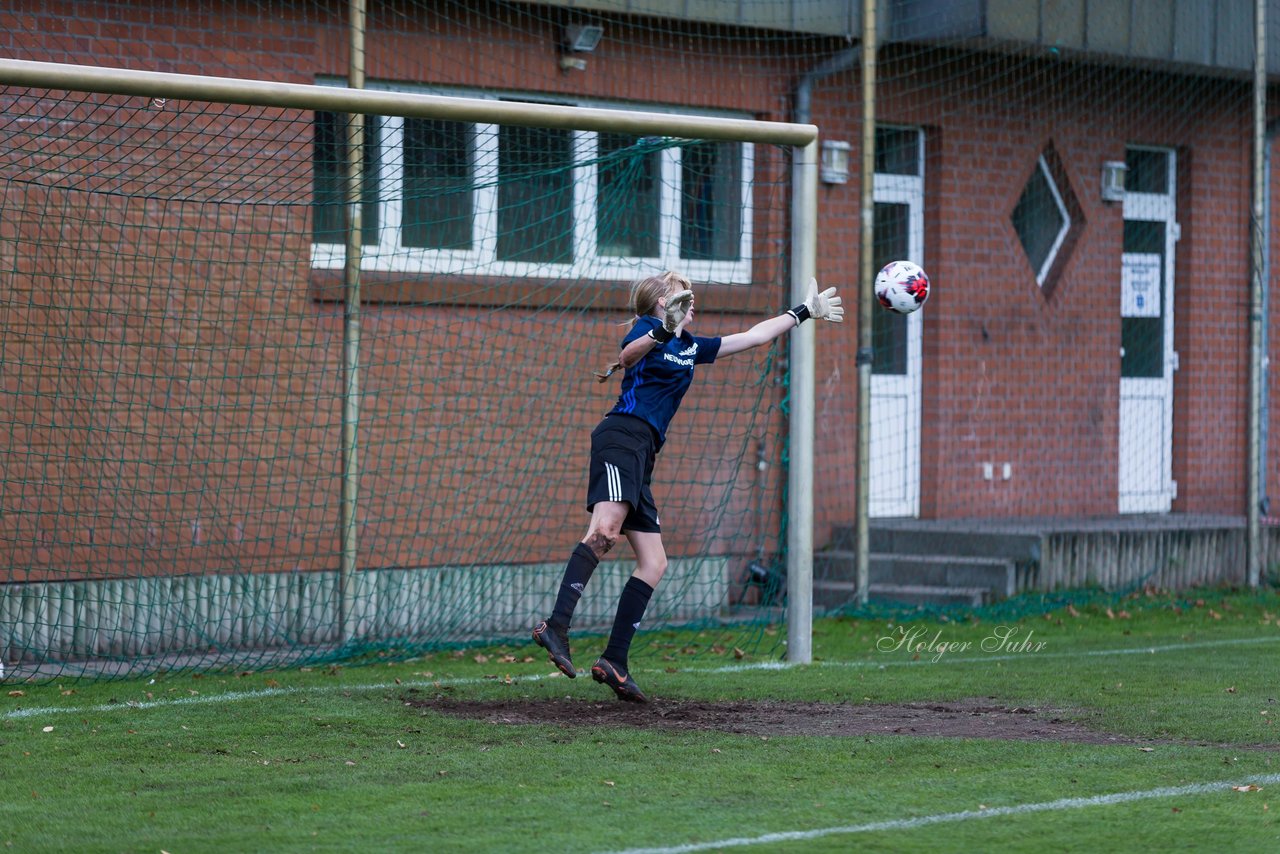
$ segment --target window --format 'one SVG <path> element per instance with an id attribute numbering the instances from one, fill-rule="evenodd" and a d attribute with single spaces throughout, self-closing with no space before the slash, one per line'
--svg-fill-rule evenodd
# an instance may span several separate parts
<path id="1" fill-rule="evenodd" d="M 681 165 L 682 206 L 680 256 L 684 259 L 736 260 L 741 252 L 741 159 L 738 153 L 739 145 L 732 143 L 705 143 L 690 145 L 684 149 Z"/>
<path id="2" fill-rule="evenodd" d="M 471 247 L 473 239 L 471 224 L 474 214 L 474 199 L 470 188 L 474 180 L 474 132 L 469 126 L 455 122 L 409 118 L 404 121 L 403 151 L 404 165 L 403 205 L 401 215 L 401 244 L 409 248 L 466 250 Z"/>
<path id="3" fill-rule="evenodd" d="M 1071 226 L 1070 215 L 1044 156 L 1040 156 L 1012 214 L 1012 222 L 1039 284 L 1044 285 L 1060 248 Z"/>
<path id="4" fill-rule="evenodd" d="M 920 129 L 877 126 L 875 133 L 875 193 L 873 231 L 873 270 L 878 271 L 890 261 L 903 259 L 920 261 L 923 215 L 923 134 Z M 873 374 L 906 376 L 909 372 L 910 318 L 877 308 L 872 315 Z"/>
<path id="5" fill-rule="evenodd" d="M 365 270 L 480 275 L 565 277 L 627 280 L 664 269 L 676 269 L 702 281 L 750 282 L 752 144 L 674 141 L 616 133 L 505 126 L 389 116 L 369 117 L 365 151 L 362 266 Z M 312 266 L 340 269 L 345 255 L 343 116 L 318 112 L 315 124 Z"/>
<path id="6" fill-rule="evenodd" d="M 1131 146 L 1126 149 L 1126 165 L 1125 188 L 1126 192 L 1143 193 L 1161 195 L 1169 195 L 1171 157 L 1169 150 L 1142 148 Z"/>
<path id="7" fill-rule="evenodd" d="M 317 243 L 346 243 L 345 208 L 346 140 L 349 123 L 346 116 L 329 113 L 317 113 L 314 121 L 313 241 Z M 362 245 L 376 244 L 378 231 L 378 126 L 376 117 L 366 116 L 364 122 L 362 209 Z"/>
<path id="8" fill-rule="evenodd" d="M 634 136 L 602 132 L 598 137 L 598 185 L 596 203 L 596 245 L 599 255 L 609 257 L 658 257 L 659 251 L 661 210 L 660 206 L 661 160 L 659 152 L 638 150 L 628 154 L 628 150 L 643 145 L 643 141 Z"/>
<path id="9" fill-rule="evenodd" d="M 572 133 L 566 130 L 517 127 L 501 127 L 498 131 L 498 164 L 496 257 L 501 260 L 544 262 L 560 264 L 571 263 L 573 255 L 573 176 Z"/>

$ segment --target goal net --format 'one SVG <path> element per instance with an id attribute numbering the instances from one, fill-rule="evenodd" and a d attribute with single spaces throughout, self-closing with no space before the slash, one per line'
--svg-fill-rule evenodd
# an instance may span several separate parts
<path id="1" fill-rule="evenodd" d="M 344 340 L 349 340 L 345 184 L 349 116 L 332 112 L 11 88 L 0 93 L 0 248 L 5 282 L 0 657 L 53 674 L 87 666 L 100 673 L 150 667 L 262 666 L 368 653 L 403 655 L 446 645 L 525 637 L 534 620 L 549 613 L 566 559 L 584 532 L 589 431 L 616 400 L 621 373 L 602 385 L 592 375 L 614 359 L 629 322 L 628 285 L 642 275 L 675 268 L 699 283 L 698 334 L 735 332 L 787 307 L 790 149 L 771 145 L 380 115 L 364 117 L 356 468 L 344 464 Z M 784 350 L 775 345 L 699 371 L 660 457 L 654 485 L 671 564 L 646 623 L 716 626 L 779 617 L 788 386 Z M 578 627 L 606 631 L 632 563 L 624 543 L 602 564 L 578 612 Z M 342 481 L 357 476 L 354 553 L 343 559 Z M 738 627 L 715 636 L 721 645 L 757 629 Z"/>

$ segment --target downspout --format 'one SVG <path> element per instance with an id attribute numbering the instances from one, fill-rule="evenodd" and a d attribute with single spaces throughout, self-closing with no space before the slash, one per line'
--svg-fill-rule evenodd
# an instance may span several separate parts
<path id="1" fill-rule="evenodd" d="M 811 123 L 812 93 L 813 85 L 818 79 L 848 70 L 858 63 L 860 56 L 860 47 L 854 46 L 834 55 L 801 76 L 797 84 L 794 97 L 794 115 L 793 120 L 797 123 Z"/>

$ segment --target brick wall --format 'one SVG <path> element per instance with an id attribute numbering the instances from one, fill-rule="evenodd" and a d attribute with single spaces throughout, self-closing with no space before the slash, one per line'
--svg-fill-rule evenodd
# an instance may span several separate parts
<path id="1" fill-rule="evenodd" d="M 3 389 L 9 405 L 1 553 L 13 579 L 82 575 L 332 568 L 336 563 L 343 307 L 314 299 L 309 261 L 307 117 L 254 109 L 207 121 L 214 138 L 166 122 L 185 105 L 69 99 L 64 112 L 68 150 L 87 158 L 120 148 L 109 170 L 21 181 L 40 160 L 5 160 L 0 247 L 7 273 Z M 1115 511 L 1121 209 L 1098 198 L 1098 169 L 1134 142 L 1178 148 L 1182 241 L 1178 248 L 1174 467 L 1180 512 L 1243 513 L 1248 257 L 1248 92 L 1244 84 L 942 51 L 885 51 L 879 119 L 927 128 L 926 265 L 936 285 L 925 313 L 921 513 L 928 517 L 1110 514 Z M 612 402 L 612 388 L 589 380 L 613 349 L 625 296 L 615 289 L 553 329 L 540 309 L 373 305 L 366 310 L 363 566 L 460 563 L 500 553 L 519 561 L 558 560 L 582 531 L 581 495 L 588 430 Z M 496 4 L 441 4 L 437 11 L 376 11 L 370 22 L 369 78 L 722 108 L 785 120 L 796 76 L 839 45 L 693 29 L 673 36 L 639 20 L 612 22 L 608 46 L 572 75 L 556 69 L 556 18 Z M 345 73 L 347 41 L 341 4 L 261 6 L 231 3 L 20 3 L 0 16 L 0 48 L 18 58 L 300 82 Z M 744 357 L 700 374 L 699 407 L 683 410 L 659 469 L 658 500 L 686 515 L 669 534 L 670 551 L 746 552 L 777 545 L 785 425 L 779 364 Z M 853 516 L 856 485 L 856 315 L 842 327 L 820 329 L 817 369 L 817 543 Z M 1083 224 L 1050 289 L 1038 288 L 1008 218 L 1036 158 L 1050 146 L 1079 202 Z M 758 203 L 758 286 L 774 293 L 747 312 L 700 305 L 700 333 L 733 332 L 785 305 L 787 198 L 779 191 Z M 851 309 L 858 264 L 858 180 L 820 191 L 819 279 L 843 286 Z M 824 79 L 815 91 L 814 118 L 827 138 L 861 140 L 858 74 Z M 542 371 L 548 334 L 580 344 L 554 371 Z M 187 201 L 162 202 L 166 189 L 148 186 L 175 172 L 198 191 Z M 532 389 L 562 413 L 516 411 L 499 403 Z M 517 464 L 525 490 L 513 497 L 491 489 L 498 470 Z M 74 123 L 91 112 L 115 131 L 77 141 Z M 424 464 L 424 448 L 471 461 L 444 474 Z M 132 133 L 169 135 L 133 160 L 126 147 Z M 984 460 L 1012 463 L 1011 481 L 980 479 Z M 786 180 L 785 157 L 760 158 L 771 179 Z M 773 467 L 759 480 L 753 464 L 760 440 Z M 229 143 L 231 131 L 244 131 L 252 146 Z M 286 185 L 285 205 L 266 203 Z M 538 454 L 552 435 L 557 453 Z"/>

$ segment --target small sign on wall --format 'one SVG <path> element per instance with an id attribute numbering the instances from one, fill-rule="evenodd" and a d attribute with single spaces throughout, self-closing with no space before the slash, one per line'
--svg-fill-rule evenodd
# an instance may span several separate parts
<path id="1" fill-rule="evenodd" d="M 1152 318 L 1161 316 L 1162 255 L 1155 253 L 1124 253 L 1122 257 L 1121 295 L 1122 302 L 1121 317 L 1141 317 Z"/>

